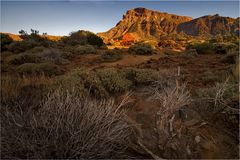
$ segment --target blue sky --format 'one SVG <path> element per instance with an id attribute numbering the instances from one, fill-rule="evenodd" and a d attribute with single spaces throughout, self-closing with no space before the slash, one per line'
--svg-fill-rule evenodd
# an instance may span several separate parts
<path id="1" fill-rule="evenodd" d="M 23 29 L 29 32 L 31 28 L 41 31 L 39 33 L 46 32 L 50 35 L 67 35 L 71 32 L 81 29 L 88 30 L 95 32 L 101 32 L 106 31 L 116 25 L 117 22 L 121 19 L 123 14 L 129 9 L 140 7 L 144 7 L 150 9 L 181 15 L 190 16 L 194 18 L 206 15 L 212 15 L 217 13 L 223 16 L 227 16 L 235 18 L 239 16 L 239 1 L 127 1 L 129 0 L 121 1 L 79 1 L 73 0 L 71 1 L 1 1 L 1 32 L 5 32 L 18 33 L 19 30 Z"/>

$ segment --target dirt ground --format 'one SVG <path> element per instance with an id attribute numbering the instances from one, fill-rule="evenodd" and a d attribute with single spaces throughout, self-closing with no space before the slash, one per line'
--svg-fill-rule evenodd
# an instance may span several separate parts
<path id="1" fill-rule="evenodd" d="M 85 67 L 95 69 L 99 68 L 112 67 L 120 68 L 129 67 L 146 68 L 150 68 L 158 70 L 164 69 L 177 70 L 180 66 L 180 73 L 184 82 L 188 83 L 189 88 L 192 92 L 200 88 L 211 86 L 214 84 L 214 81 L 209 80 L 207 83 L 203 80 L 205 72 L 209 72 L 214 74 L 218 74 L 224 72 L 229 69 L 229 65 L 221 62 L 221 55 L 215 55 L 217 54 L 209 55 L 199 55 L 195 57 L 192 57 L 181 55 L 181 52 L 174 55 L 164 55 L 162 52 L 148 56 L 140 55 L 131 55 L 124 51 L 123 59 L 115 62 L 106 62 L 102 61 L 100 55 L 81 55 L 71 60 L 71 63 L 63 66 L 64 70 L 67 71 L 80 67 Z"/>
<path id="2" fill-rule="evenodd" d="M 74 58 L 70 64 L 63 66 L 66 71 L 68 71 L 78 67 L 89 67 L 93 69 L 108 67 L 113 67 L 120 68 L 127 67 L 148 68 L 157 69 L 155 70 L 168 69 L 176 70 L 180 66 L 180 73 L 182 82 L 186 82 L 189 90 L 193 93 L 199 89 L 214 86 L 215 81 L 211 79 L 207 80 L 203 80 L 207 73 L 217 74 L 228 71 L 230 66 L 227 64 L 221 62 L 221 55 L 211 54 L 213 55 L 200 55 L 193 57 L 179 54 L 171 55 L 165 55 L 162 53 L 155 54 L 148 56 L 130 55 L 124 52 L 123 59 L 116 62 L 110 62 L 106 63 L 101 60 L 100 55 L 82 55 Z M 228 129 L 223 125 L 213 124 L 213 121 L 206 121 L 193 109 L 189 109 L 189 115 L 191 118 L 184 122 L 182 124 L 193 137 L 199 137 L 200 141 L 198 146 L 200 151 L 200 157 L 209 159 L 228 158 L 238 157 L 238 143 L 237 135 L 230 134 Z M 143 134 L 143 143 L 156 154 L 158 154 L 158 148 L 156 143 L 157 139 L 154 129 L 155 120 L 154 116 L 159 106 L 156 102 L 150 100 L 139 92 L 134 94 L 135 104 L 131 110 L 129 116 L 142 130 Z"/>
<path id="3" fill-rule="evenodd" d="M 230 132 L 224 124 L 217 124 L 212 121 L 208 121 L 204 118 L 196 111 L 190 106 L 187 110 L 188 117 L 186 120 L 179 122 L 177 119 L 174 123 L 177 125 L 181 125 L 181 127 L 185 128 L 184 134 L 194 139 L 198 137 L 200 142 L 197 144 L 193 150 L 191 150 L 191 154 L 195 154 L 194 156 L 190 155 L 191 158 L 215 159 L 231 159 L 239 157 L 238 152 L 238 146 L 237 131 L 235 134 Z M 134 107 L 130 109 L 129 117 L 130 117 L 142 131 L 144 145 L 154 152 L 154 154 L 159 155 L 159 150 L 157 144 L 158 139 L 155 130 L 155 120 L 154 116 L 158 110 L 160 106 L 156 101 L 149 100 L 140 90 L 132 97 L 135 101 Z"/>

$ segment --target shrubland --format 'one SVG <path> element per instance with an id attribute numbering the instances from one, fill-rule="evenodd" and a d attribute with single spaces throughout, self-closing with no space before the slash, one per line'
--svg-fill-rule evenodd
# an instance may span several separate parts
<path id="1" fill-rule="evenodd" d="M 218 40 L 210 40 L 189 44 L 185 53 L 192 59 L 200 57 L 204 54 L 218 54 L 222 63 L 228 67 L 223 73 L 204 70 L 200 70 L 202 76 L 199 81 L 212 85 L 205 88 L 197 89 L 193 95 L 188 84 L 183 84 L 180 78 L 170 70 L 159 68 L 153 69 L 139 66 L 125 67 L 107 67 L 103 66 L 93 67 L 80 66 L 71 70 L 67 68 L 74 58 L 83 57 L 83 54 L 96 54 L 101 62 L 113 62 L 123 58 L 121 49 L 103 49 L 104 45 L 101 38 L 90 32 L 84 31 L 74 32 L 58 41 L 50 41 L 38 35 L 38 31 L 32 30 L 31 34 L 21 31 L 22 41 L 16 42 L 3 35 L 1 58 L 1 71 L 5 73 L 1 78 L 1 158 L 21 158 L 76 158 L 80 159 L 93 158 L 135 158 L 136 152 L 140 158 L 199 158 L 197 144 L 194 136 L 189 132 L 184 132 L 186 125 L 179 128 L 173 126 L 174 120 L 185 115 L 184 111 L 190 108 L 197 111 L 204 119 L 220 119 L 224 116 L 229 117 L 225 110 L 236 106 L 233 100 L 238 96 L 239 64 L 238 45 L 235 38 L 227 37 L 214 37 Z M 141 126 L 132 122 L 128 111 L 132 109 L 134 102 L 128 103 L 127 98 L 139 96 L 141 91 L 145 99 L 157 105 L 157 111 L 150 117 L 155 120 L 153 124 L 148 125 L 152 127 L 152 135 L 158 139 L 154 143 L 155 149 L 144 145 Z M 155 49 L 149 44 L 138 43 L 129 47 L 128 52 L 135 55 L 152 55 Z M 192 38 L 185 35 L 175 37 L 176 41 L 184 42 Z M 125 94 L 131 92 L 136 95 Z M 237 116 L 231 119 L 237 120 Z M 134 157 L 131 152 L 135 153 Z"/>
<path id="2" fill-rule="evenodd" d="M 129 52 L 130 54 L 143 55 L 149 55 L 153 54 L 154 49 L 153 48 L 150 44 L 146 43 L 138 43 L 140 44 L 135 44 L 130 46 L 129 48 Z"/>
<path id="3" fill-rule="evenodd" d="M 111 49 L 107 50 L 101 55 L 102 60 L 108 62 L 112 62 L 117 61 L 122 59 L 122 54 L 120 50 L 118 49 L 112 49 L 110 50 Z"/>

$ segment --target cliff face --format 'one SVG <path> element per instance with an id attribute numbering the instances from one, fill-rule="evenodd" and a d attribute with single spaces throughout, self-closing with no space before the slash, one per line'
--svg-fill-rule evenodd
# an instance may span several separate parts
<path id="1" fill-rule="evenodd" d="M 177 26 L 181 23 L 187 22 L 193 19 L 190 17 L 182 16 L 154 11 L 143 8 L 134 8 L 136 9 L 128 10 L 123 16 L 122 20 L 119 21 L 116 26 L 109 30 L 109 31 L 102 33 L 98 34 L 104 38 L 113 39 L 121 39 L 125 34 L 129 34 L 129 33 L 137 39 L 158 39 L 161 35 L 176 32 L 177 28 Z"/>
<path id="2" fill-rule="evenodd" d="M 188 35 L 197 36 L 209 36 L 219 34 L 235 33 L 239 33 L 239 18 L 236 19 L 228 17 L 223 17 L 218 15 L 208 16 L 204 16 L 199 18 L 193 19 L 190 17 L 184 16 L 180 16 L 151 10 L 143 8 L 136 8 L 127 11 L 123 16 L 122 20 L 119 21 L 115 27 L 106 32 L 101 33 L 97 34 L 106 40 L 115 39 L 122 40 L 125 35 L 130 35 L 136 40 L 150 40 L 148 39 L 158 40 L 163 35 L 167 35 L 173 33 L 178 33 L 182 32 Z"/>
<path id="3" fill-rule="evenodd" d="M 238 27 L 238 21 L 239 20 L 228 17 L 222 17 L 217 14 L 216 15 L 210 16 L 204 16 L 190 21 L 179 24 L 177 28 L 177 32 L 181 32 L 181 31 L 189 35 L 198 36 L 204 36 L 213 35 L 222 34 L 222 35 L 230 33 L 236 33 L 236 31 Z"/>

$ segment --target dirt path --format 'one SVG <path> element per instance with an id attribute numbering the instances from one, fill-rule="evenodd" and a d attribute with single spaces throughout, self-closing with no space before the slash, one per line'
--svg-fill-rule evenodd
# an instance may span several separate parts
<path id="1" fill-rule="evenodd" d="M 120 60 L 115 62 L 105 62 L 101 60 L 101 55 L 92 55 L 88 54 L 90 55 L 80 55 L 76 57 L 71 60 L 71 63 L 62 66 L 67 71 L 80 67 L 96 68 L 111 67 L 125 67 L 136 66 L 151 60 L 156 60 L 163 56 L 162 54 L 154 54 L 149 56 L 137 55 L 123 54 L 123 59 Z"/>

